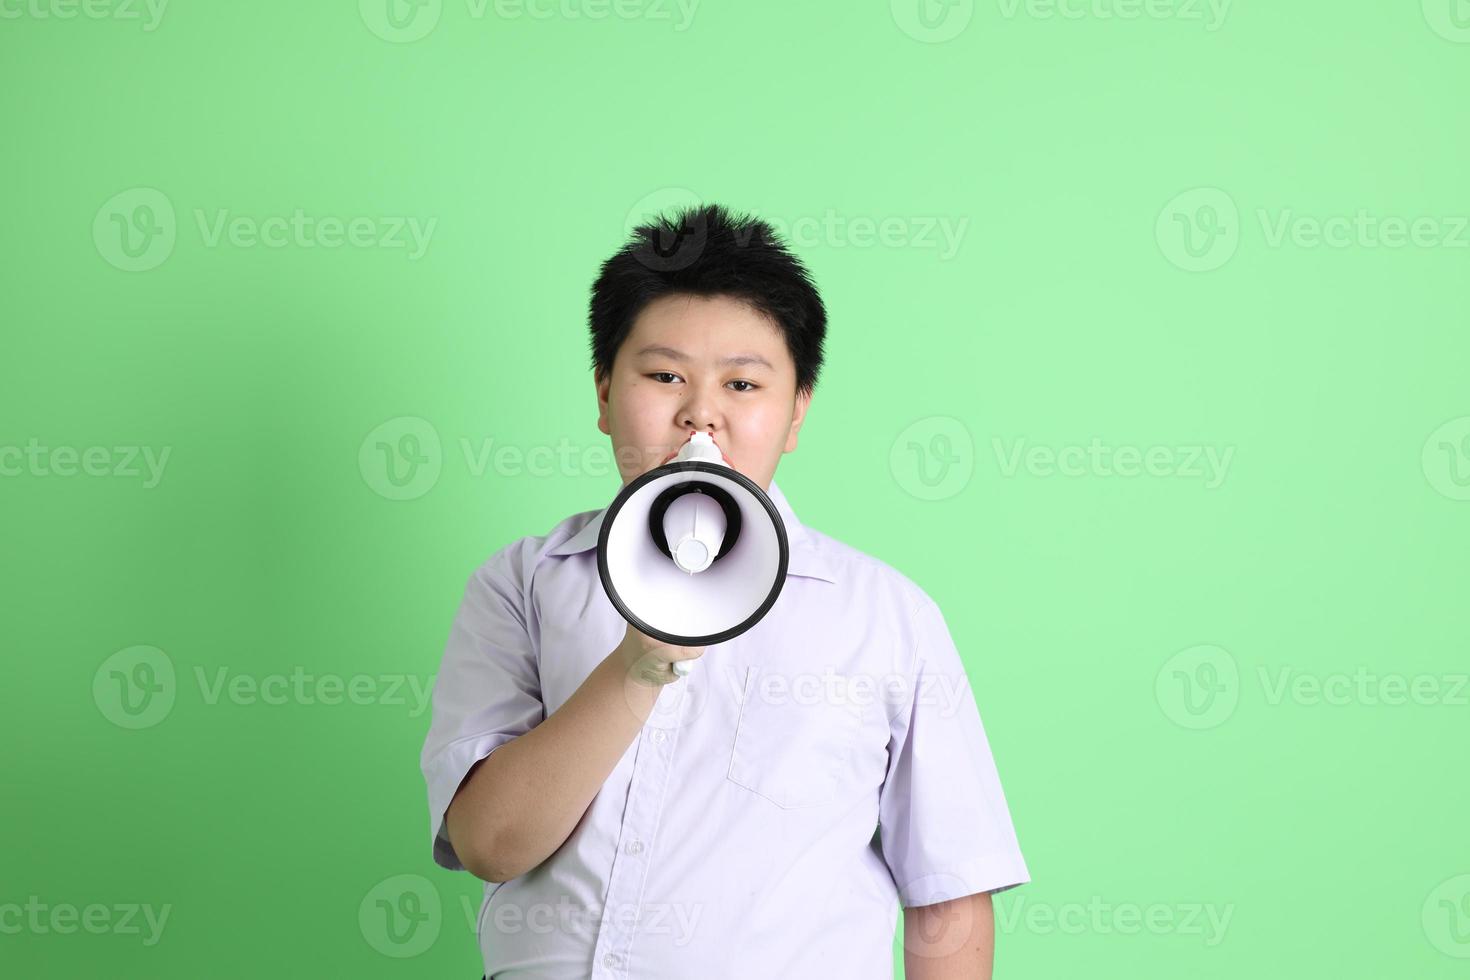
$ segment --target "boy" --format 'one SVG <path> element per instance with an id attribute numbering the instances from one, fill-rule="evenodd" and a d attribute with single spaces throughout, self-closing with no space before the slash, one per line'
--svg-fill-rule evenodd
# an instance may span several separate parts
<path id="1" fill-rule="evenodd" d="M 905 972 L 909 980 L 990 977 L 993 942 L 991 893 L 1029 881 L 984 731 L 945 621 L 925 592 L 893 568 L 800 523 L 773 478 L 781 454 L 795 450 L 823 357 L 825 308 L 805 269 L 764 223 L 708 205 L 643 225 L 601 269 L 590 302 L 591 347 L 601 432 L 610 435 L 623 484 L 670 459 L 695 430 L 710 433 L 730 464 L 765 490 L 785 521 L 789 545 L 788 575 L 778 600 L 755 628 L 707 649 L 667 646 L 625 624 L 603 592 L 595 557 L 603 510 L 572 515 L 543 536 L 523 537 L 492 555 L 470 578 L 438 674 L 421 763 L 428 789 L 434 861 L 447 869 L 465 869 L 488 882 L 477 928 L 488 978 L 816 978 L 891 980 L 895 901 L 904 907 Z M 685 678 L 672 669 L 679 660 L 699 661 Z"/>

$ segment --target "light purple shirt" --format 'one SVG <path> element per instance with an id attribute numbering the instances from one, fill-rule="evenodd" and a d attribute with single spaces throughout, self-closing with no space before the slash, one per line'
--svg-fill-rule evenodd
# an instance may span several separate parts
<path id="1" fill-rule="evenodd" d="M 1030 881 L 966 674 L 939 609 L 922 589 L 891 567 L 800 523 L 774 480 L 767 493 L 785 521 L 790 546 L 787 581 L 767 616 L 740 637 L 708 647 L 689 676 L 661 688 L 653 714 L 612 771 L 567 840 L 537 868 L 503 883 L 487 883 L 477 927 L 487 977 L 634 980 L 830 976 L 853 980 L 891 980 L 897 910 Z M 495 553 L 470 577 L 434 687 L 431 723 L 422 754 L 435 862 L 451 871 L 463 868 L 444 834 L 444 812 L 471 765 L 556 712 L 621 640 L 626 626 L 599 583 L 595 545 L 605 509 L 569 516 L 546 535 L 520 538 Z"/>

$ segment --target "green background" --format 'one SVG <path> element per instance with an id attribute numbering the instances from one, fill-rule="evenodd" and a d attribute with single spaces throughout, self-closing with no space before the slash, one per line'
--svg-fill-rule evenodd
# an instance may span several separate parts
<path id="1" fill-rule="evenodd" d="M 401 29 L 374 3 L 171 3 L 150 31 L 146 7 L 92 16 L 27 0 L 0 19 L 3 188 L 0 431 L 5 740 L 0 972 L 12 977 L 479 976 L 476 879 L 431 864 L 419 753 L 428 721 L 410 690 L 430 682 L 467 575 L 496 548 L 610 501 L 618 486 L 596 418 L 585 331 L 586 290 L 634 216 L 685 198 L 718 201 L 806 231 L 797 246 L 830 306 L 829 356 L 799 447 L 776 476 L 804 522 L 894 565 L 935 597 L 965 658 L 1034 881 L 998 899 L 998 977 L 1463 977 L 1470 951 L 1465 594 L 1470 521 L 1470 343 L 1465 302 L 1470 4 L 1239 1 L 1217 15 L 1196 3 L 835 5 L 703 0 L 691 16 L 650 0 L 594 19 L 585 8 L 399 7 Z M 207 235 L 220 214 L 257 223 L 299 211 L 386 233 L 393 217 L 435 222 L 424 253 L 384 244 L 330 247 L 305 232 L 277 248 Z M 386 937 L 376 901 L 403 885 L 438 896 L 442 910 L 407 947 Z M 1126 476 L 1090 460 L 1068 475 L 1014 449 L 1076 454 L 1093 443 L 1156 454 L 1155 472 Z M 247 687 L 296 672 L 359 688 L 359 703 L 322 704 L 312 691 L 265 703 Z M 31 895 L 47 906 L 108 907 L 102 934 L 15 925 Z M 375 445 L 429 432 L 419 485 L 394 486 Z M 489 447 L 567 447 L 574 464 L 475 463 Z M 120 905 L 171 909 L 159 942 L 124 927 Z M 169 454 L 160 479 L 128 475 L 126 449 Z M 1231 454 L 1217 481 L 1192 471 L 1190 446 Z M 117 222 L 163 230 L 129 258 Z M 1418 218 L 1418 241 L 1381 243 Z M 1313 245 L 1312 221 L 1345 233 Z"/>

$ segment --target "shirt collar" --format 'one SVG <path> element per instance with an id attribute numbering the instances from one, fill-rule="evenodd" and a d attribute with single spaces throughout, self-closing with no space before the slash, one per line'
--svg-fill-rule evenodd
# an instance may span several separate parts
<path id="1" fill-rule="evenodd" d="M 784 522 L 788 541 L 788 561 L 787 574 L 821 579 L 836 584 L 833 563 L 818 548 L 810 531 L 801 524 L 773 477 L 766 492 Z M 596 548 L 602 523 L 608 508 L 603 508 L 568 540 L 546 552 L 548 556 L 570 555 Z"/>

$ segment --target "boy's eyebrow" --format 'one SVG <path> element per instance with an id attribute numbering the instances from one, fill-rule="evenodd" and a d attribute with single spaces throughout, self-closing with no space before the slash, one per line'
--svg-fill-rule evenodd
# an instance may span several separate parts
<path id="1" fill-rule="evenodd" d="M 774 371 L 773 366 L 764 358 L 756 354 L 750 353 L 742 353 L 721 359 L 720 364 L 730 366 L 759 365 Z M 690 356 L 681 351 L 663 345 L 648 345 L 635 352 L 637 357 L 652 354 L 661 355 L 680 362 L 689 362 Z"/>

